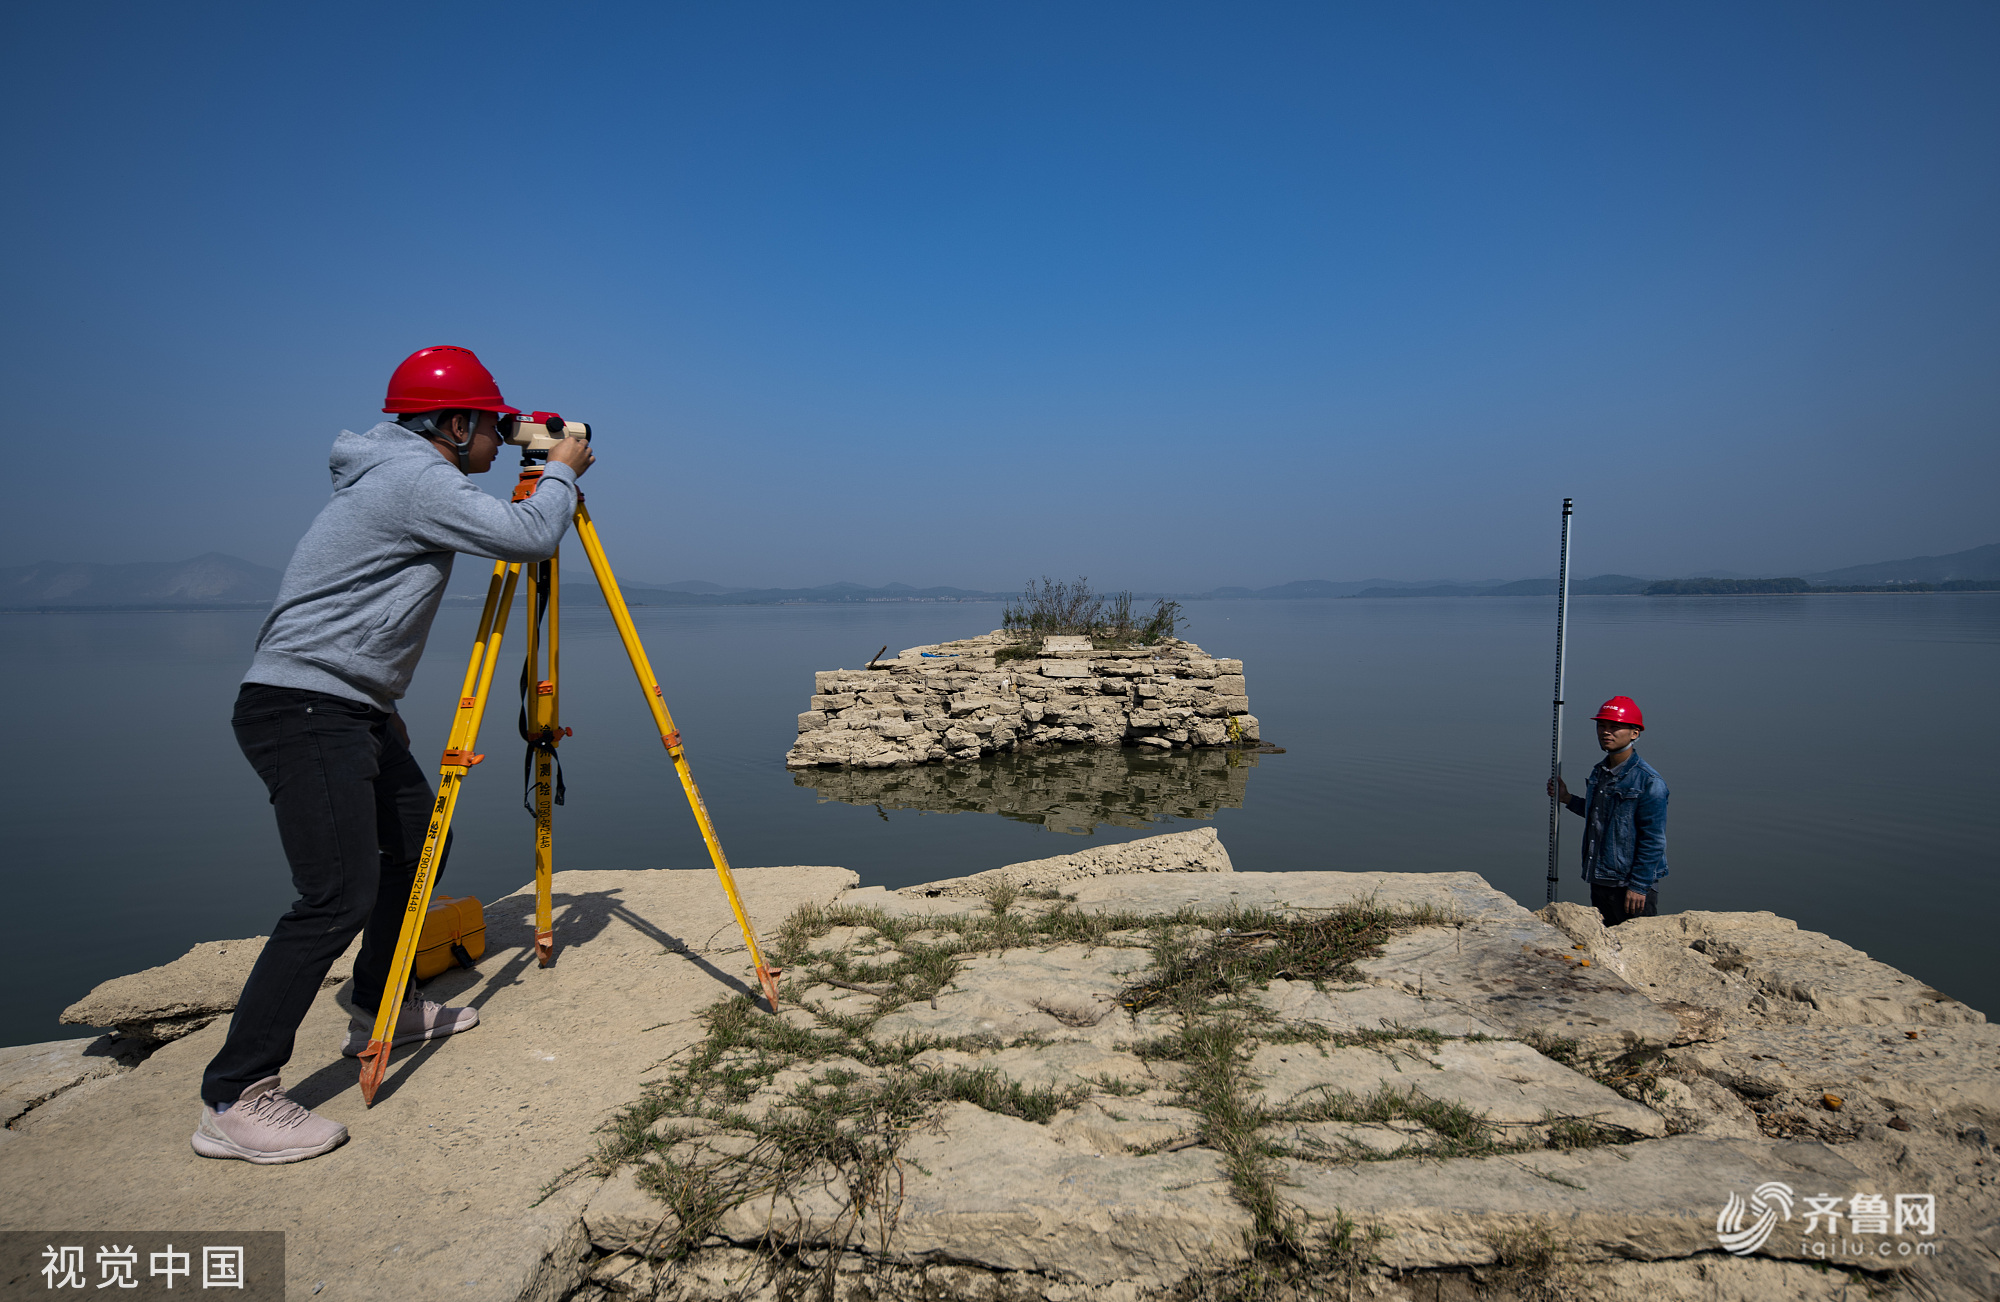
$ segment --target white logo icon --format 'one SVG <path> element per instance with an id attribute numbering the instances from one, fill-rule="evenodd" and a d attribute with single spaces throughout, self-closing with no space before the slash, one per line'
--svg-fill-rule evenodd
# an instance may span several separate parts
<path id="1" fill-rule="evenodd" d="M 1721 1243 L 1730 1253 L 1746 1256 L 1755 1252 L 1766 1242 L 1778 1221 L 1790 1219 L 1794 1194 L 1790 1186 L 1782 1182 L 1770 1181 L 1758 1186 L 1747 1201 L 1732 1190 L 1716 1222 L 1716 1232 Z"/>

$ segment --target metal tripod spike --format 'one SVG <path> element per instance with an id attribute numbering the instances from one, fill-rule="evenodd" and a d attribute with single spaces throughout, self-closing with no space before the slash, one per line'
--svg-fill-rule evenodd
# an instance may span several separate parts
<path id="1" fill-rule="evenodd" d="M 361 1092 L 370 1107 L 386 1075 L 403 991 L 407 986 L 436 875 L 436 862 L 450 828 L 462 780 L 483 757 L 471 753 L 485 710 L 515 589 L 524 566 L 496 563 L 440 773 L 439 788 L 384 995 L 367 1048 L 362 1051 Z M 529 567 L 526 586 L 527 648 L 523 729 L 533 749 L 537 958 L 544 967 L 553 957 L 552 882 L 552 783 L 555 747 L 568 730 L 558 725 L 559 611 L 557 558 Z M 759 983 L 774 1014 L 777 1010 L 779 969 L 768 966 L 704 802 L 690 770 L 680 738 L 580 493 L 574 523 L 659 733 L 669 753 L 750 954 Z M 541 473 L 539 468 L 524 469 L 515 500 L 531 493 Z M 548 650 L 548 678 L 538 676 L 541 645 Z M 549 621 L 545 645 L 539 635 L 543 608 Z"/>
<path id="2" fill-rule="evenodd" d="M 1564 498 L 1562 508 L 1553 712 L 1550 789 L 1549 840 L 1547 872 L 1547 902 L 1554 903 L 1557 895 L 1557 868 L 1561 803 L 1556 784 L 1561 781 L 1562 717 L 1564 702 L 1564 669 L 1566 645 L 1568 580 L 1572 499 Z"/>

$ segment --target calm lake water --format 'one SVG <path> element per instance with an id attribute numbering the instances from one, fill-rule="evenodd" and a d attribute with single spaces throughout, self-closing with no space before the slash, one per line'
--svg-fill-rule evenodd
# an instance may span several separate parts
<path id="1" fill-rule="evenodd" d="M 1084 752 L 919 772 L 790 774 L 782 764 L 816 669 L 861 666 L 873 652 L 982 632 L 998 624 L 997 604 L 634 610 L 733 863 L 847 865 L 868 884 L 905 885 L 1212 821 L 1241 870 L 1475 871 L 1533 908 L 1543 902 L 1553 601 L 1549 598 L 1190 602 L 1186 635 L 1213 654 L 1245 659 L 1254 712 L 1286 754 L 1146 761 L 1124 753 Z M 1652 723 L 1641 748 L 1673 789 L 1663 909 L 1770 910 L 1841 938 L 1989 1012 L 2000 1012 L 1991 895 L 2000 861 L 2000 762 L 1990 742 L 2000 721 L 2000 595 L 1579 599 L 1573 605 L 1566 772 L 1578 783 L 1597 756 L 1587 715 L 1615 692 L 1638 698 Z M 0 1043 L 73 1037 L 56 1015 L 101 980 L 175 958 L 196 941 L 263 934 L 292 898 L 264 791 L 236 748 L 226 720 L 260 617 L 249 613 L 0 615 L 0 652 L 15 730 L 9 852 L 14 972 Z M 557 812 L 558 868 L 706 868 L 702 847 L 605 613 L 573 608 L 564 621 L 567 806 Z M 462 798 L 446 889 L 493 900 L 530 879 L 532 820 L 522 811 L 512 697 L 497 689 L 480 748 L 489 755 Z M 454 606 L 440 616 L 405 712 L 419 756 L 438 754 L 478 612 Z M 1581 821 L 1565 815 L 1561 899 L 1586 898 L 1575 868 Z"/>

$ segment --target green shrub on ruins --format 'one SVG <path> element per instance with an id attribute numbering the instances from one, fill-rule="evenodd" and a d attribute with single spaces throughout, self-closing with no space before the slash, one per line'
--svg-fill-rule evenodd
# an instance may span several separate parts
<path id="1" fill-rule="evenodd" d="M 1003 611 L 1003 628 L 1022 639 L 1021 648 L 1005 648 L 995 662 L 1035 655 L 1032 643 L 1049 636 L 1088 636 L 1096 649 L 1115 649 L 1154 644 L 1173 637 L 1184 613 L 1178 602 L 1159 598 L 1153 611 L 1142 619 L 1134 614 L 1132 593 L 1126 591 L 1110 596 L 1094 593 L 1083 575 L 1069 583 L 1045 577 L 1027 584 L 1020 604 L 1009 604 Z"/>

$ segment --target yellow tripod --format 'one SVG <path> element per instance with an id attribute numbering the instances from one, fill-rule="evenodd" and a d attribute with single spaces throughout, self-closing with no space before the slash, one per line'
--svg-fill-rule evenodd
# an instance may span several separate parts
<path id="1" fill-rule="evenodd" d="M 534 750 L 536 838 L 535 849 L 535 951 L 542 967 L 553 957 L 552 876 L 552 806 L 556 748 L 568 731 L 559 725 L 559 582 L 557 557 L 531 565 L 496 562 L 443 758 L 437 793 L 390 972 L 368 1047 L 362 1051 L 361 1091 L 370 1106 L 387 1072 L 398 1011 L 408 983 L 442 848 L 451 825 L 460 788 L 471 767 L 484 758 L 474 752 L 517 583 L 526 575 L 526 730 Z M 673 763 L 750 954 L 759 981 L 774 1013 L 777 1007 L 779 971 L 768 966 L 686 758 L 682 742 L 580 493 L 574 527 L 612 616 L 655 725 Z M 534 492 L 542 470 L 532 467 L 524 469 L 514 497 L 518 501 Z M 540 611 L 545 601 L 547 617 L 547 678 L 541 678 Z M 587 427 L 571 425 L 570 430 L 587 434 Z"/>

